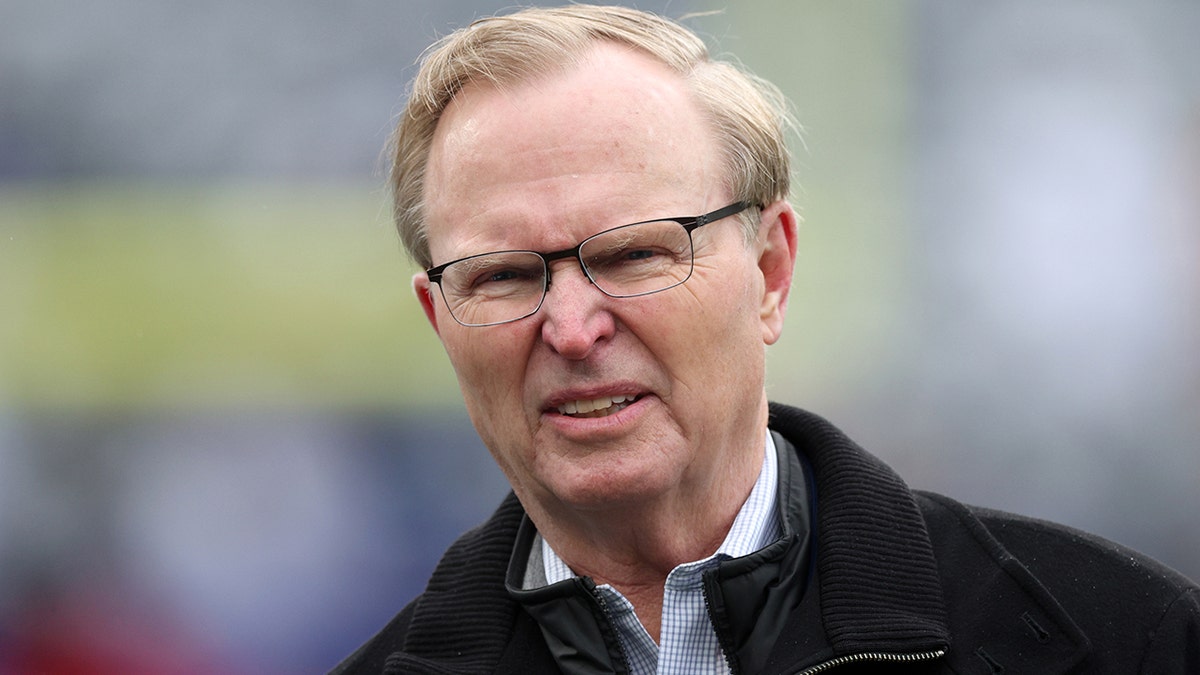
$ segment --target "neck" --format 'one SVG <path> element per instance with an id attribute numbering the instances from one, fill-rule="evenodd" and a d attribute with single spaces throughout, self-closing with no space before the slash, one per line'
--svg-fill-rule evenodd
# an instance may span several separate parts
<path id="1" fill-rule="evenodd" d="M 676 566 L 709 557 L 720 547 L 752 489 L 761 469 L 763 441 L 761 434 L 753 445 L 753 452 L 744 452 L 711 482 L 697 489 L 647 501 L 579 512 L 566 509 L 543 510 L 535 503 L 528 506 L 528 512 L 542 536 L 560 558 L 578 575 L 591 577 L 597 584 L 610 584 L 631 602 L 639 619 L 654 640 L 658 642 L 664 586 L 667 576 Z"/>

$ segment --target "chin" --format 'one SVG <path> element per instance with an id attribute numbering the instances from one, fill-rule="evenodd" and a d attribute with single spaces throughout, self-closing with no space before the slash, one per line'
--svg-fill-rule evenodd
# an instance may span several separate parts
<path id="1" fill-rule="evenodd" d="M 651 501 L 668 492 L 676 482 L 669 480 L 672 473 L 662 467 L 644 466 L 634 470 L 620 462 L 620 466 L 604 468 L 579 469 L 575 475 L 560 473 L 548 482 L 549 489 L 559 501 L 575 508 L 587 510 L 601 510 L 611 508 L 632 507 Z"/>

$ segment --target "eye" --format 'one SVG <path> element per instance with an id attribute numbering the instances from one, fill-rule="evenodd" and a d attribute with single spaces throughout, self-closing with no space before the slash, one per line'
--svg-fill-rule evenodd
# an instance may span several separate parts
<path id="1" fill-rule="evenodd" d="M 540 273 L 533 270 L 516 267 L 505 267 L 507 268 L 489 269 L 484 270 L 473 279 L 472 284 L 473 289 L 487 286 L 496 286 L 508 284 L 520 284 L 534 281 L 540 279 Z"/>
<path id="2" fill-rule="evenodd" d="M 510 269 L 498 270 L 490 272 L 476 283 L 482 283 L 499 282 L 515 280 L 520 276 L 517 271 Z"/>
<path id="3" fill-rule="evenodd" d="M 624 259 L 632 261 L 646 260 L 659 254 L 654 250 L 642 248 L 644 249 L 629 250 L 625 252 Z"/>

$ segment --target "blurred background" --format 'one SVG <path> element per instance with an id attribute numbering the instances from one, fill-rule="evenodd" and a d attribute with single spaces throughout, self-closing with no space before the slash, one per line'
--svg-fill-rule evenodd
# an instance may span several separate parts
<path id="1" fill-rule="evenodd" d="M 389 223 L 380 154 L 421 50 L 438 35 L 513 4 L 503 1 L 351 0 L 342 3 L 0 0 L 0 673 L 317 673 L 332 667 L 418 593 L 443 547 L 490 512 L 507 488 L 464 416 L 451 368 L 409 291 L 410 266 Z M 904 0 L 868 2 L 663 0 L 633 4 L 675 17 L 718 9 L 685 22 L 789 93 L 805 131 L 796 151 L 802 248 L 786 332 L 769 357 L 771 397 L 821 412 L 898 469 L 914 487 L 1071 524 L 1140 549 L 1200 579 L 1200 107 L 1200 5 L 1190 0 L 1015 0 L 1004 3 Z"/>

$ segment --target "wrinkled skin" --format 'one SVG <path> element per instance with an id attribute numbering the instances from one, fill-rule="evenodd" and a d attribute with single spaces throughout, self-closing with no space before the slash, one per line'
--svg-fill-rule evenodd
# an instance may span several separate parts
<path id="1" fill-rule="evenodd" d="M 706 555 L 718 546 L 760 471 L 765 431 L 764 351 L 780 335 L 795 254 L 795 215 L 782 200 L 762 209 L 757 240 L 747 244 L 738 217 L 711 223 L 695 232 L 695 270 L 686 284 L 651 296 L 611 299 L 592 286 L 574 260 L 556 261 L 549 293 L 537 314 L 512 323 L 486 327 L 462 327 L 451 318 L 441 297 L 422 272 L 414 277 L 414 288 L 453 365 L 473 424 L 547 541 L 578 572 L 632 588 L 674 565 Z M 656 217 L 692 216 L 716 209 L 734 200 L 721 173 L 714 137 L 680 78 L 641 54 L 606 44 L 569 71 L 505 89 L 468 84 L 440 120 L 429 160 L 426 189 L 429 242 L 435 264 L 478 253 L 509 249 L 557 250 L 570 247 L 599 230 Z M 625 395 L 637 398 L 597 418 L 561 414 L 557 406 L 569 401 Z"/>

